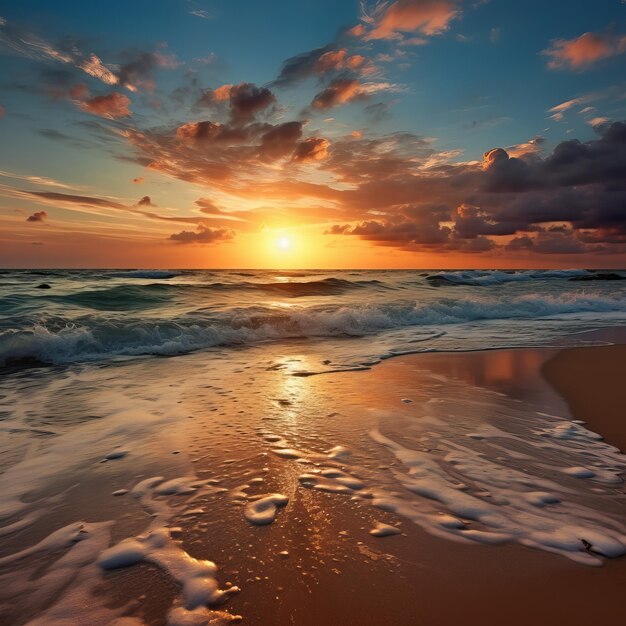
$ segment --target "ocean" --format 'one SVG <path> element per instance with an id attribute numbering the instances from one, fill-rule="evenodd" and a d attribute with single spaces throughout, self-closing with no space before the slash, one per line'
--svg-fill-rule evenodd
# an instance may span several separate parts
<path id="1" fill-rule="evenodd" d="M 210 359 L 212 351 L 237 350 L 263 343 L 304 342 L 311 354 L 332 367 L 357 366 L 397 354 L 419 351 L 455 351 L 575 343 L 571 335 L 582 331 L 622 324 L 626 318 L 626 281 L 582 281 L 593 274 L 584 270 L 468 271 L 272 271 L 23 270 L 0 273 L 0 365 L 58 365 L 153 355 L 174 356 L 203 350 Z"/>

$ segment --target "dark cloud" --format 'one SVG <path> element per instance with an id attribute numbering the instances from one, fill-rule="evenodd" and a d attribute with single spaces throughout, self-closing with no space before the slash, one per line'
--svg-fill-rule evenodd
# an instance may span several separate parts
<path id="1" fill-rule="evenodd" d="M 274 160 L 293 154 L 297 144 L 302 136 L 302 123 L 298 121 L 291 121 L 275 126 L 266 132 L 261 137 L 260 152 L 263 158 Z"/>
<path id="2" fill-rule="evenodd" d="M 570 231 L 563 232 L 544 232 L 538 233 L 535 237 L 523 236 L 514 238 L 507 244 L 506 248 L 513 251 L 526 250 L 542 254 L 576 254 L 585 252 L 585 245 Z"/>
<path id="3" fill-rule="evenodd" d="M 88 196 L 84 196 L 54 192 L 47 192 L 29 191 L 28 194 L 36 197 L 50 201 L 56 201 L 64 203 L 79 204 L 85 206 L 103 207 L 119 209 L 126 209 L 125 205 L 106 199 Z"/>
<path id="4" fill-rule="evenodd" d="M 320 137 L 310 137 L 299 144 L 293 153 L 293 160 L 302 163 L 320 161 L 328 157 L 328 151 L 330 143 L 327 139 Z"/>
<path id="5" fill-rule="evenodd" d="M 208 244 L 233 240 L 236 235 L 235 230 L 220 228 L 215 229 L 201 225 L 196 231 L 184 231 L 170 235 L 169 240 L 173 241 L 180 244 Z"/>
<path id="6" fill-rule="evenodd" d="M 26 221 L 29 222 L 42 222 L 46 219 L 48 215 L 46 211 L 40 211 L 34 213 L 28 217 L 27 217 Z"/>
<path id="7" fill-rule="evenodd" d="M 315 69 L 321 57 L 325 54 L 333 51 L 334 46 L 332 44 L 299 54 L 288 59 L 284 62 L 278 77 L 273 84 L 282 87 L 291 85 L 301 80 L 308 78 L 316 73 Z"/>
<path id="8" fill-rule="evenodd" d="M 584 142 L 574 140 L 562 142 L 544 159 L 533 149 L 519 157 L 512 157 L 501 148 L 486 151 L 482 166 L 444 164 L 429 169 L 411 168 L 409 158 L 399 159 L 397 150 L 392 150 L 382 162 L 376 149 L 365 149 L 361 159 L 356 148 L 352 160 L 346 162 L 340 144 L 334 146 L 329 166 L 342 175 L 342 179 L 360 183 L 357 188 L 347 193 L 348 199 L 360 214 L 377 212 L 384 217 L 349 227 L 340 225 L 330 233 L 355 235 L 383 244 L 428 242 L 434 232 L 442 236 L 449 225 L 448 239 L 442 249 L 490 248 L 500 237 L 516 235 L 507 246 L 511 250 L 531 250 L 538 253 L 563 254 L 586 250 L 603 251 L 603 244 L 613 243 L 624 244 L 626 238 L 626 123 L 616 123 L 602 128 L 599 138 Z M 408 214 L 406 206 L 421 207 L 429 203 L 445 208 L 437 211 L 435 220 L 425 222 Z M 365 148 L 364 140 L 353 142 Z"/>
<path id="9" fill-rule="evenodd" d="M 239 125 L 251 122 L 259 113 L 266 111 L 276 104 L 276 99 L 271 90 L 265 87 L 260 87 L 252 83 L 243 83 L 235 85 L 226 84 L 213 90 L 205 91 L 195 105 L 199 108 L 206 108 L 219 107 L 220 103 L 225 103 L 229 105 L 232 123 Z"/>
<path id="10" fill-rule="evenodd" d="M 150 197 L 151 196 L 144 196 L 137 202 L 137 206 L 143 206 L 156 207 L 156 206 L 152 201 Z"/>

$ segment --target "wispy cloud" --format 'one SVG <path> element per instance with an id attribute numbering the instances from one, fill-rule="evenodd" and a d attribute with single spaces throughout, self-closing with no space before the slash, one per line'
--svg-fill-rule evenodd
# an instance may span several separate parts
<path id="1" fill-rule="evenodd" d="M 548 68 L 556 70 L 586 70 L 599 61 L 626 52 L 626 35 L 616 35 L 609 33 L 600 33 L 588 32 L 570 40 L 558 39 L 552 41 L 551 46 L 541 53 L 549 57 Z"/>

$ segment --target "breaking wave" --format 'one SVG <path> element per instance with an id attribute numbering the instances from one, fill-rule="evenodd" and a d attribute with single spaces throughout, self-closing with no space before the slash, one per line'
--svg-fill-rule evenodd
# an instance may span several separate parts
<path id="1" fill-rule="evenodd" d="M 153 318 L 124 316 L 120 318 L 97 314 L 88 315 L 72 320 L 60 318 L 35 323 L 25 328 L 10 328 L 0 333 L 0 364 L 22 363 L 61 364 L 92 360 L 104 360 L 119 356 L 156 355 L 175 355 L 218 346 L 243 346 L 265 341 L 335 337 L 361 337 L 393 330 L 427 327 L 434 332 L 438 326 L 469 325 L 473 328 L 490 320 L 531 320 L 576 314 L 603 314 L 626 311 L 626 300 L 622 297 L 571 291 L 557 294 L 485 297 L 442 298 L 431 302 L 402 302 L 278 308 L 254 306 L 209 313 L 201 310 L 175 318 L 159 317 Z"/>

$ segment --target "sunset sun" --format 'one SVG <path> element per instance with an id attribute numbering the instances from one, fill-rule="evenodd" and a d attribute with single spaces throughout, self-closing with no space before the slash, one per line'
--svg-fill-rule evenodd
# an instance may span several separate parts
<path id="1" fill-rule="evenodd" d="M 277 239 L 276 243 L 276 247 L 280 250 L 284 250 L 284 251 L 288 250 L 292 248 L 292 240 L 287 236 L 282 236 Z"/>

